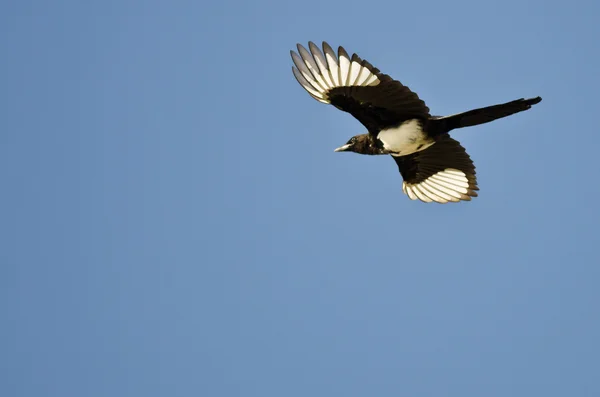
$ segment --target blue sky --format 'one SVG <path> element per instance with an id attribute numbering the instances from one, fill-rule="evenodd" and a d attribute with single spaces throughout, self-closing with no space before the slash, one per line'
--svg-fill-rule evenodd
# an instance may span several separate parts
<path id="1" fill-rule="evenodd" d="M 0 199 L 0 396 L 204 396 L 208 397 L 387 396 L 583 397 L 600 395 L 599 233 L 598 122 L 600 7 L 595 1 L 411 2 L 286 2 L 119 1 L 83 2 L 5 1 L 0 8 L 0 178 L 2 189 Z M 526 113 L 452 134 L 466 147 L 477 167 L 481 196 L 468 203 L 442 205 L 413 202 L 402 193 L 400 176 L 392 159 L 332 152 L 364 128 L 350 116 L 315 101 L 294 81 L 289 50 L 310 40 L 344 46 L 417 91 L 435 114 L 449 114 L 524 97 L 543 96 L 543 102 Z"/>

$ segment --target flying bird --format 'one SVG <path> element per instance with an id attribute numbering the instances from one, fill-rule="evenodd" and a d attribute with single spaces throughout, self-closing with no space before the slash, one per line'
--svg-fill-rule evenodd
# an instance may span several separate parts
<path id="1" fill-rule="evenodd" d="M 341 45 L 336 54 L 330 45 L 323 41 L 322 52 L 313 42 L 309 42 L 309 51 L 300 44 L 297 45 L 298 53 L 291 51 L 293 63 L 292 71 L 300 85 L 317 101 L 331 105 L 354 116 L 367 129 L 367 133 L 354 136 L 342 146 L 337 148 L 335 152 L 353 152 L 366 155 L 390 155 L 395 161 L 403 180 L 402 190 L 412 200 L 443 203 L 465 201 L 477 196 L 478 189 L 475 168 L 471 159 L 459 142 L 450 137 L 449 132 L 454 129 L 479 125 L 529 109 L 541 101 L 541 97 L 516 100 L 448 116 L 432 116 L 424 101 L 406 86 L 382 72 L 356 54 L 350 56 Z"/>

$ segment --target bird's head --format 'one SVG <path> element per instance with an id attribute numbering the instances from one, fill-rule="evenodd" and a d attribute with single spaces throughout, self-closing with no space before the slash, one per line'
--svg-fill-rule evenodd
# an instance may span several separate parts
<path id="1" fill-rule="evenodd" d="M 344 145 L 335 149 L 334 152 L 345 152 L 343 151 L 353 152 L 361 154 L 372 154 L 376 149 L 372 137 L 368 134 L 361 134 L 353 137 Z"/>

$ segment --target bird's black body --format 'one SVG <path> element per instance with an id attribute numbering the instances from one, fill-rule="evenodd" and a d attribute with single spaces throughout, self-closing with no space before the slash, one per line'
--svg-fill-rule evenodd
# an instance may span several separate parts
<path id="1" fill-rule="evenodd" d="M 469 200 L 477 195 L 478 188 L 473 163 L 463 147 L 448 134 L 451 130 L 485 123 L 523 111 L 540 102 L 542 98 L 520 99 L 502 104 L 485 107 L 450 116 L 432 116 L 427 106 L 415 93 L 398 81 L 393 79 L 354 54 L 350 57 L 343 48 L 339 47 L 337 56 L 327 43 L 323 42 L 323 52 L 311 42 L 309 46 L 310 52 L 298 44 L 299 55 L 291 51 L 295 66 L 293 72 L 298 81 L 312 97 L 321 102 L 331 104 L 341 110 L 350 113 L 366 127 L 368 133 L 352 137 L 346 144 L 336 150 L 371 155 L 392 155 L 404 180 L 403 191 L 413 200 L 442 203 Z"/>

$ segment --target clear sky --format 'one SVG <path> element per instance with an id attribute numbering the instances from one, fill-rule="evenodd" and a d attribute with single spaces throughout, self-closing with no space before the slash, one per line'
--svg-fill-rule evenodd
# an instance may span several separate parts
<path id="1" fill-rule="evenodd" d="M 0 5 L 0 395 L 9 397 L 130 396 L 274 397 L 369 396 L 585 397 L 600 396 L 600 277 L 599 144 L 600 4 L 596 1 L 321 1 L 8 1 Z M 452 134 L 467 148 L 477 167 L 481 195 L 472 202 L 442 205 L 413 202 L 401 192 L 402 181 L 393 160 L 332 151 L 365 128 L 349 115 L 313 100 L 293 79 L 289 50 L 310 40 L 344 46 L 418 92 L 435 114 L 450 114 L 524 97 L 543 96 L 543 101 L 527 112 Z"/>

